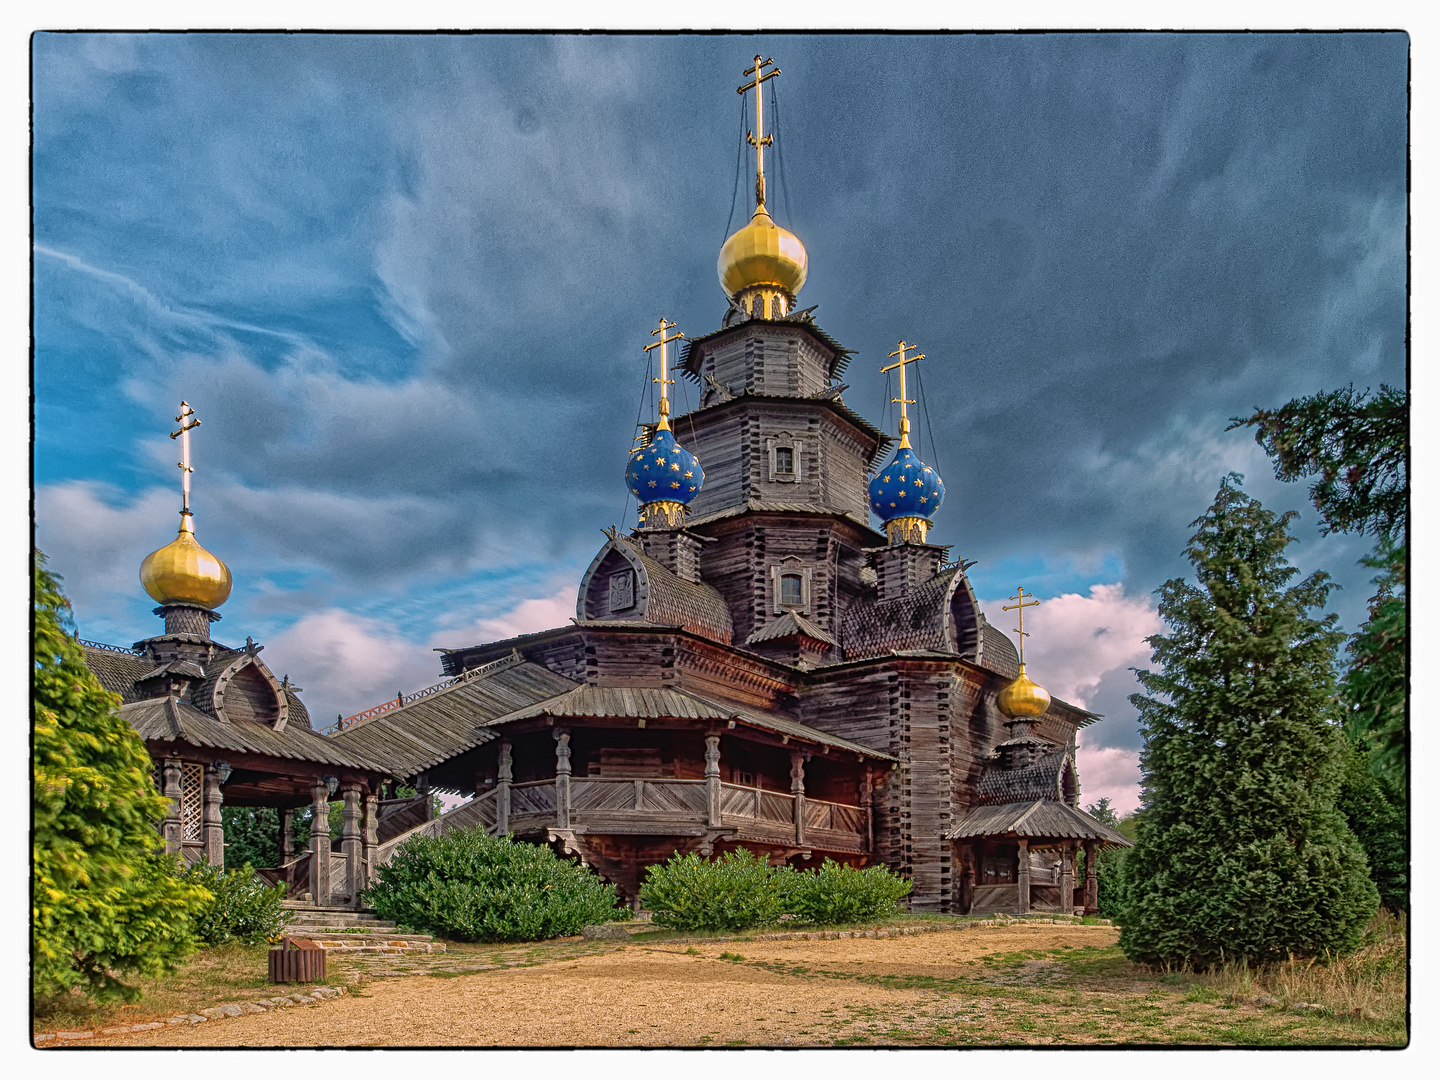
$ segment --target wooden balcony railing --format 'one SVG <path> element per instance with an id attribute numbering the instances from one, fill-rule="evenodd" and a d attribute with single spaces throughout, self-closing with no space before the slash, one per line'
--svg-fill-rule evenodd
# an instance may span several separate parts
<path id="1" fill-rule="evenodd" d="M 521 783 L 501 783 L 464 805 L 379 844 L 375 865 L 387 863 L 400 843 L 418 836 L 438 836 L 453 828 L 480 826 L 492 834 L 567 827 L 580 833 L 590 828 L 606 832 L 663 832 L 670 827 L 687 832 L 707 828 L 729 828 L 741 839 L 861 853 L 870 850 L 868 811 L 864 807 L 799 797 L 789 793 L 717 782 L 712 816 L 712 781 L 651 778 L 569 777 L 563 786 L 553 779 Z M 567 806 L 559 806 L 560 792 L 568 790 Z"/>

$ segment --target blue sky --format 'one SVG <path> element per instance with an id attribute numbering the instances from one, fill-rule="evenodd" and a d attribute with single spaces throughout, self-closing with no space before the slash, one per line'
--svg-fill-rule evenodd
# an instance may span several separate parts
<path id="1" fill-rule="evenodd" d="M 1159 583 L 1188 570 L 1178 552 L 1229 468 L 1273 509 L 1298 509 L 1296 565 L 1329 570 L 1345 587 L 1332 606 L 1353 629 L 1368 594 L 1359 538 L 1321 537 L 1301 486 L 1277 484 L 1249 434 L 1224 431 L 1229 417 L 1322 389 L 1405 380 L 1407 47 L 1405 35 L 598 36 L 39 35 L 33 39 L 37 541 L 66 580 L 83 636 L 129 644 L 158 627 L 135 576 L 141 558 L 173 535 L 178 500 L 170 422 L 183 396 L 205 421 L 194 441 L 198 536 L 232 566 L 237 584 L 216 635 L 268 642 L 267 660 L 303 684 L 313 712 L 329 718 L 434 680 L 434 649 L 564 621 L 580 573 L 627 502 L 622 476 L 650 329 L 662 314 L 696 337 L 717 328 L 724 308 L 714 266 L 734 197 L 741 72 L 756 52 L 777 58 L 782 185 L 772 159 L 771 208 L 808 246 L 811 271 L 798 300 L 855 355 L 846 402 L 878 421 L 884 414 L 881 363 L 901 336 L 923 347 L 929 419 L 920 444 L 948 483 L 933 539 L 954 545 L 986 602 L 1026 587 L 1051 603 L 1035 626 L 1033 674 L 1107 716 L 1087 738 L 1123 765 L 1138 746 L 1129 694 Z M 743 177 L 731 228 L 749 211 Z"/>

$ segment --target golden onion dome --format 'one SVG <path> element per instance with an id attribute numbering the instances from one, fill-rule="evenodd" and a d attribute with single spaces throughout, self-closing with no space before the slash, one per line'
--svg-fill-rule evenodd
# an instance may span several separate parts
<path id="1" fill-rule="evenodd" d="M 1038 717 L 1046 711 L 1051 701 L 1051 696 L 1044 688 L 1031 680 L 1026 673 L 1025 664 L 1019 666 L 1019 676 L 998 695 L 997 703 L 1001 712 L 1012 718 Z"/>
<path id="2" fill-rule="evenodd" d="M 776 224 L 762 205 L 757 208 L 750 222 L 731 235 L 722 246 L 717 265 L 720 282 L 727 296 L 734 297 L 746 288 L 761 286 L 777 287 L 786 291 L 793 297 L 804 284 L 808 269 L 808 257 L 804 246 L 794 234 Z"/>
<path id="3" fill-rule="evenodd" d="M 222 561 L 202 547 L 195 538 L 189 514 L 184 514 L 178 537 L 169 544 L 153 552 L 145 558 L 140 569 L 140 580 L 147 593 L 160 604 L 190 604 L 209 609 L 217 608 L 228 599 L 232 588 L 231 572 Z"/>

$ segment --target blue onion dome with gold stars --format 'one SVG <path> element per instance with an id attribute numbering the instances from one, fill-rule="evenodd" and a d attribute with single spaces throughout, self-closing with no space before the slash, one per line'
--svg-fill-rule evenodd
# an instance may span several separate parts
<path id="1" fill-rule="evenodd" d="M 945 488 L 943 481 L 935 470 L 925 465 L 908 445 L 901 445 L 894 456 L 869 482 L 868 493 L 872 510 L 884 522 L 903 517 L 931 518 L 943 501 Z"/>
<path id="2" fill-rule="evenodd" d="M 658 502 L 690 503 L 701 490 L 704 480 L 704 472 L 697 458 L 679 444 L 667 426 L 657 429 L 648 444 L 633 451 L 630 456 L 626 471 L 627 486 L 641 505 Z"/>

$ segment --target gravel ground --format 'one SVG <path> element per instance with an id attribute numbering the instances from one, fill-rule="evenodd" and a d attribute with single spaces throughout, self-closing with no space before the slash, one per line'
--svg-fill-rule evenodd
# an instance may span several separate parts
<path id="1" fill-rule="evenodd" d="M 937 1000 L 935 990 L 877 986 L 844 978 L 806 978 L 737 962 L 735 958 L 821 967 L 829 970 L 949 978 L 975 972 L 973 961 L 990 954 L 1061 947 L 1114 944 L 1117 932 L 1109 926 L 1037 925 L 934 933 L 912 938 L 832 941 L 628 944 L 602 954 L 526 967 L 435 977 L 420 975 L 372 980 L 359 994 L 313 1006 L 93 1041 L 90 1045 L 226 1047 L 301 1046 L 768 1046 L 830 1045 L 853 1029 L 856 1016 L 893 1016 L 897 1023 Z"/>

